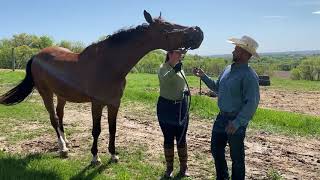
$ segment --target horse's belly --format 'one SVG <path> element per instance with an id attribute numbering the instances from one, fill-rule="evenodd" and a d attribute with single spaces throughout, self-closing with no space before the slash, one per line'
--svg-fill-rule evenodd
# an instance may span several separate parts
<path id="1" fill-rule="evenodd" d="M 67 101 L 72 102 L 78 103 L 89 102 L 91 101 L 91 99 L 90 97 L 78 92 L 71 89 L 69 89 L 65 88 L 62 92 L 60 89 L 55 89 L 53 90 L 55 94 L 61 97 Z"/>
<path id="2" fill-rule="evenodd" d="M 53 71 L 50 67 L 43 63 L 33 62 L 32 69 L 32 74 L 35 84 L 36 87 L 40 93 L 43 92 L 50 91 L 57 95 L 62 97 L 66 100 L 72 102 L 88 102 L 90 101 L 90 97 L 83 91 L 82 90 L 83 85 L 78 82 L 74 80 L 73 81 L 73 77 L 67 76 L 67 74 L 62 71 Z"/>

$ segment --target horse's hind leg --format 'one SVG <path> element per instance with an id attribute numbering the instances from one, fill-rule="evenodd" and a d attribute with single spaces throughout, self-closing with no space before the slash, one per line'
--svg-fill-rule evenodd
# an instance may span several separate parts
<path id="1" fill-rule="evenodd" d="M 119 108 L 119 106 L 112 105 L 108 105 L 108 115 L 109 133 L 109 145 L 108 150 L 109 148 L 109 152 L 111 155 L 111 159 L 113 162 L 117 162 L 119 159 L 117 155 L 116 154 L 115 147 L 115 143 L 116 125 L 116 121 Z"/>
<path id="2" fill-rule="evenodd" d="M 41 89 L 41 91 L 38 87 L 38 90 L 44 102 L 46 108 L 49 114 L 51 122 L 51 124 L 55 130 L 58 138 L 58 143 L 60 150 L 61 157 L 62 156 L 67 156 L 68 154 L 68 149 L 66 146 L 66 144 L 62 136 L 59 131 L 62 131 L 60 130 L 59 129 L 59 119 L 55 112 L 53 98 L 53 92 L 52 92 L 49 90 L 45 90 Z"/>
<path id="3" fill-rule="evenodd" d="M 63 125 L 64 109 L 66 102 L 66 100 L 61 97 L 57 96 L 57 102 L 56 113 L 59 119 L 59 126 L 58 130 L 60 135 L 61 135 L 65 142 L 67 146 L 69 145 L 69 141 L 66 138 Z"/>

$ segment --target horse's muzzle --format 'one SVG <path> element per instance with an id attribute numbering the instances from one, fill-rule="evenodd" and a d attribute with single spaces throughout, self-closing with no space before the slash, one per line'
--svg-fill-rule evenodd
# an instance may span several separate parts
<path id="1" fill-rule="evenodd" d="M 186 48 L 195 49 L 199 48 L 202 42 L 204 37 L 203 32 L 198 26 L 194 26 L 196 27 L 191 27 L 187 29 L 184 35 L 185 35 L 184 41 L 185 45 Z"/>

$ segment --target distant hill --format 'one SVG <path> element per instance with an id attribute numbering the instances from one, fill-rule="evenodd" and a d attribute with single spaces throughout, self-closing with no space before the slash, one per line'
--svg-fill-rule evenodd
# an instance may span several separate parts
<path id="1" fill-rule="evenodd" d="M 320 50 L 306 50 L 304 51 L 294 51 L 278 52 L 272 52 L 260 53 L 260 56 L 305 56 L 320 55 Z M 208 57 L 215 57 L 226 58 L 230 58 L 233 56 L 230 54 L 223 54 L 219 55 L 211 55 Z"/>
<path id="2" fill-rule="evenodd" d="M 307 50 L 303 51 L 295 51 L 279 52 L 273 52 L 265 53 L 261 53 L 262 56 L 267 56 L 282 55 L 298 55 L 305 56 L 316 55 L 320 55 L 320 50 Z"/>

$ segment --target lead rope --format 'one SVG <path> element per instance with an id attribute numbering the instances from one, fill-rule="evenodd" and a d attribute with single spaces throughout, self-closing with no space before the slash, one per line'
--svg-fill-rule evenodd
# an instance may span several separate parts
<path id="1" fill-rule="evenodd" d="M 191 104 L 191 93 L 188 82 L 187 81 L 183 73 L 180 70 L 180 73 L 182 76 L 187 86 L 187 87 L 189 94 L 190 95 L 185 95 L 188 97 L 187 101 L 188 105 L 186 112 L 183 119 L 181 119 L 182 108 L 182 104 L 183 102 L 181 102 L 180 104 L 179 121 L 179 125 L 182 125 L 184 123 L 183 131 L 182 132 L 179 139 L 178 143 L 179 145 L 181 141 L 184 133 L 185 133 L 189 120 L 188 115 L 189 117 L 189 112 Z M 184 49 L 186 50 L 185 55 L 189 49 Z M 184 101 L 185 96 L 184 94 L 183 97 L 183 101 Z M 181 58 L 184 59 L 184 56 Z"/>

